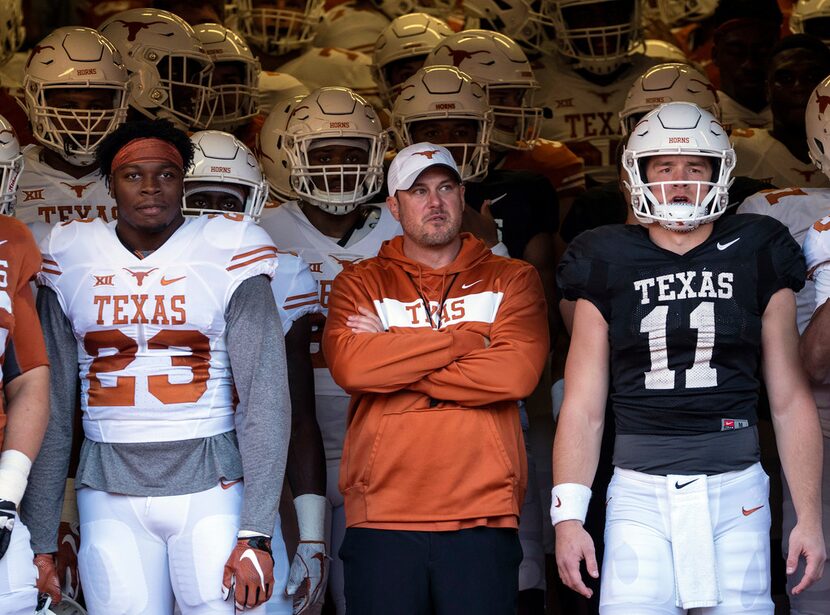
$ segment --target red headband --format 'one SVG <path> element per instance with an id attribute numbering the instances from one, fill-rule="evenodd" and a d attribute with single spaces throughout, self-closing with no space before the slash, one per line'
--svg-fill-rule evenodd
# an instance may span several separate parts
<path id="1" fill-rule="evenodd" d="M 114 157 L 111 164 L 111 173 L 124 165 L 142 162 L 169 162 L 183 170 L 183 159 L 177 148 L 170 143 L 158 138 L 137 138 L 130 141 L 119 150 Z"/>

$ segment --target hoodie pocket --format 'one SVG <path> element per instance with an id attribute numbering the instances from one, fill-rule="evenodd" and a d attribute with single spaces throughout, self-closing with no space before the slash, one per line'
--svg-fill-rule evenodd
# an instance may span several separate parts
<path id="1" fill-rule="evenodd" d="M 363 475 L 367 521 L 419 522 L 463 519 L 518 514 L 513 495 L 522 474 L 522 456 L 521 434 L 517 426 L 515 442 L 504 442 L 497 428 L 492 410 L 441 407 L 433 409 L 420 409 L 384 415 L 374 439 L 372 455 Z"/>

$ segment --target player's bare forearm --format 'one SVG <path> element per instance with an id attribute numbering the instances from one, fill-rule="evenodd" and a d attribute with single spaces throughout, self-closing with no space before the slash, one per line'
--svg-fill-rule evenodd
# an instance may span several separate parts
<path id="1" fill-rule="evenodd" d="M 5 386 L 7 424 L 6 422 L 3 450 L 19 450 L 32 460 L 36 459 L 49 419 L 49 369 L 45 366 L 39 366 L 21 374 Z"/>
<path id="2" fill-rule="evenodd" d="M 607 324 L 595 306 L 584 300 L 579 300 L 576 305 L 572 342 L 565 370 L 565 395 L 554 438 L 553 457 L 553 469 L 554 483 L 577 483 L 591 487 L 599 458 L 604 422 L 609 375 L 608 360 L 610 352 L 607 335 Z"/>

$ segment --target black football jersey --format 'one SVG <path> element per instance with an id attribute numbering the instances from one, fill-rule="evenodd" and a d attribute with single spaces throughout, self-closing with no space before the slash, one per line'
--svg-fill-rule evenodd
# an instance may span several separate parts
<path id="1" fill-rule="evenodd" d="M 782 287 L 799 291 L 805 280 L 805 263 L 798 245 L 783 225 L 769 217 L 746 214 L 719 218 L 706 242 L 681 256 L 654 245 L 645 227 L 637 225 L 610 225 L 583 233 L 573 241 L 558 267 L 557 281 L 564 299 L 587 299 L 597 307 L 609 325 L 612 400 L 618 434 L 696 434 L 742 428 L 756 424 L 762 315 L 771 296 Z"/>

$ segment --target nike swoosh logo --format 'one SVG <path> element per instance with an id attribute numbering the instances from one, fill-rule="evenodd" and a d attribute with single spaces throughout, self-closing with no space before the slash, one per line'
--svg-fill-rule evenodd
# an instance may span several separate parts
<path id="1" fill-rule="evenodd" d="M 463 289 L 461 290 L 465 290 L 481 282 L 483 280 L 476 280 L 478 281 L 472 283 L 466 284 L 462 284 L 461 288 Z"/>
<path id="2" fill-rule="evenodd" d="M 222 488 L 226 490 L 230 488 L 234 485 L 242 481 L 242 479 L 238 479 L 231 481 L 225 482 L 224 480 L 220 479 L 220 484 Z"/>
<path id="3" fill-rule="evenodd" d="M 722 245 L 719 241 L 717 244 L 717 249 L 721 251 L 725 250 L 726 249 L 740 240 L 740 237 L 737 238 Z"/>
<path id="4" fill-rule="evenodd" d="M 562 506 L 562 504 L 560 499 L 557 495 L 556 500 L 556 502 L 554 506 L 554 507 L 558 508 Z"/>
<path id="5" fill-rule="evenodd" d="M 7 240 L 0 240 L 0 245 L 7 243 Z"/>
<path id="6" fill-rule="evenodd" d="M 742 513 L 744 516 L 748 516 L 756 512 L 765 506 L 761 505 L 754 508 L 748 509 L 744 509 L 746 508 L 742 507 Z"/>
<path id="7" fill-rule="evenodd" d="M 249 559 L 254 567 L 260 579 L 260 585 L 263 590 L 265 590 L 264 579 L 264 574 L 262 569 L 257 558 L 252 549 L 248 549 L 240 556 L 240 560 Z"/>
<path id="8" fill-rule="evenodd" d="M 187 277 L 185 276 L 181 276 L 181 277 L 169 279 L 162 277 L 160 281 L 162 286 L 166 286 L 174 283 L 184 279 Z"/>
<path id="9" fill-rule="evenodd" d="M 693 479 L 685 483 L 681 484 L 677 480 L 675 484 L 676 489 L 682 489 L 692 483 L 696 482 L 699 479 Z"/>

